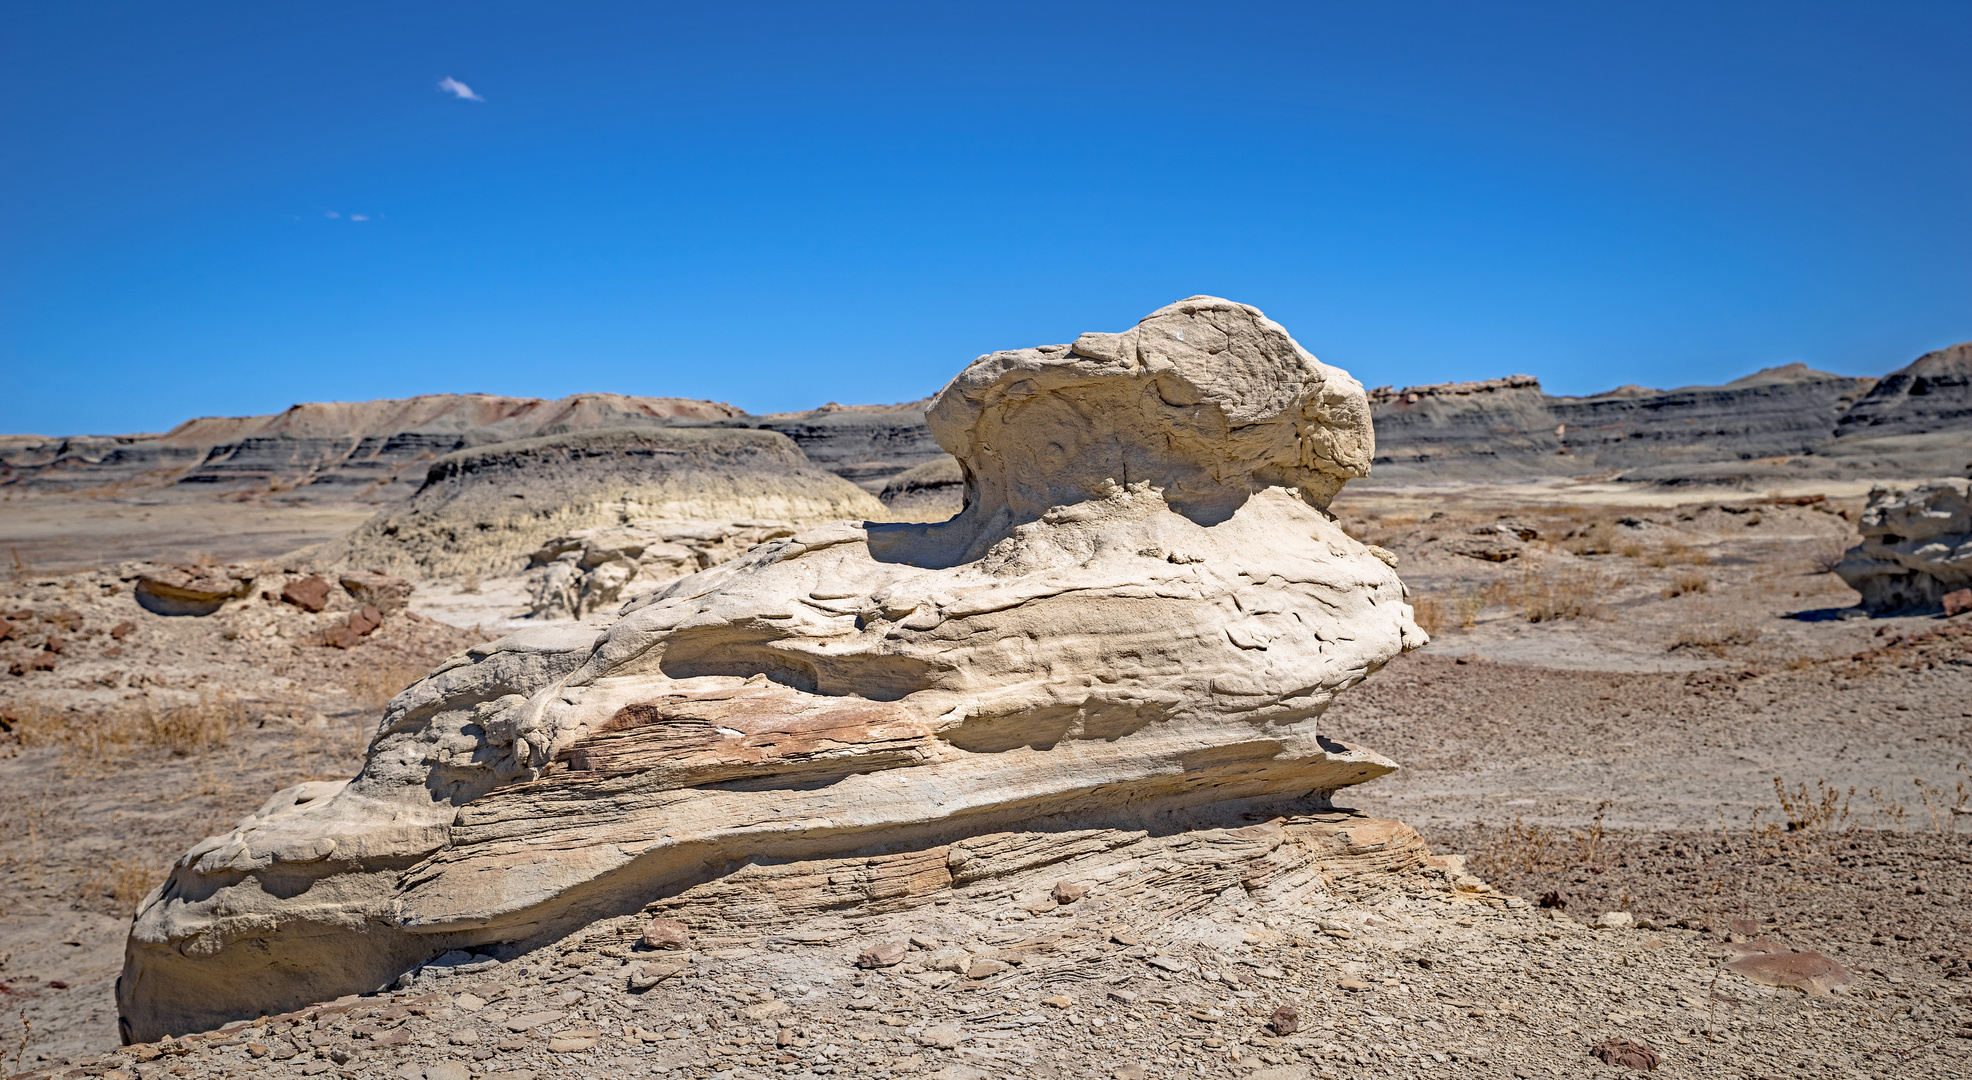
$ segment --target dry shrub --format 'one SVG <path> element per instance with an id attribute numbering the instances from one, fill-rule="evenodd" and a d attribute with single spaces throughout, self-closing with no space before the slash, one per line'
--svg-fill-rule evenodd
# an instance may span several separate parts
<path id="1" fill-rule="evenodd" d="M 1753 645 L 1762 635 L 1761 628 L 1749 622 L 1686 624 L 1678 629 L 1667 651 L 1678 651 L 1684 649 L 1697 649 L 1710 652 L 1717 656 L 1723 656 L 1729 647 Z"/>
<path id="2" fill-rule="evenodd" d="M 1838 565 L 1842 562 L 1849 548 L 1846 542 L 1824 542 L 1810 553 L 1809 562 L 1813 573 L 1824 574 L 1833 573 Z"/>
<path id="3" fill-rule="evenodd" d="M 79 888 L 80 898 L 90 906 L 105 906 L 114 914 L 125 917 L 134 915 L 137 905 L 152 889 L 163 881 L 168 873 L 168 864 L 139 858 L 122 857 L 93 863 Z"/>
<path id="4" fill-rule="evenodd" d="M 1619 582 L 1593 570 L 1575 570 L 1546 573 L 1528 573 L 1511 582 L 1495 582 L 1488 586 L 1486 599 L 1515 609 L 1528 622 L 1538 622 L 1603 618 L 1606 611 L 1603 600 L 1619 586 Z"/>
<path id="5" fill-rule="evenodd" d="M 1650 554 L 1646 561 L 1647 565 L 1660 568 L 1678 564 L 1697 566 L 1709 565 L 1711 561 L 1709 554 L 1678 542 L 1672 542 Z"/>
<path id="6" fill-rule="evenodd" d="M 1833 831 L 1850 816 L 1849 806 L 1856 790 L 1852 787 L 1845 792 L 1821 780 L 1817 780 L 1813 793 L 1803 781 L 1790 790 L 1782 778 L 1776 775 L 1772 782 L 1786 822 L 1787 832 Z"/>
<path id="7" fill-rule="evenodd" d="M 1563 550 L 1579 556 L 1613 553 L 1626 544 L 1626 540 L 1620 535 L 1616 526 L 1608 520 L 1597 520 L 1571 531 L 1560 544 Z"/>
<path id="8" fill-rule="evenodd" d="M 34 700 L 16 705 L 17 736 L 23 745 L 61 746 L 70 759 L 82 762 L 105 762 L 146 750 L 162 749 L 177 757 L 212 751 L 230 743 L 234 731 L 246 723 L 246 711 L 235 696 L 223 693 L 202 693 L 197 703 L 161 707 L 146 697 L 120 701 L 106 709 L 91 711 L 59 709 Z"/>
<path id="9" fill-rule="evenodd" d="M 1674 598 L 1681 595 L 1709 592 L 1709 579 L 1693 571 L 1684 571 L 1674 575 L 1670 585 L 1663 590 L 1662 595 L 1666 598 Z"/>
<path id="10" fill-rule="evenodd" d="M 1412 604 L 1414 619 L 1419 627 L 1434 637 L 1442 633 L 1446 628 L 1450 619 L 1449 606 L 1436 597 L 1421 596 L 1414 599 Z"/>
<path id="11" fill-rule="evenodd" d="M 424 676 L 429 671 L 425 665 L 398 658 L 391 658 L 358 669 L 351 678 L 348 687 L 353 697 L 368 710 L 380 712 L 390 700 Z"/>
<path id="12" fill-rule="evenodd" d="M 1531 872 L 1557 859 L 1550 860 L 1560 834 L 1546 826 L 1527 826 L 1517 817 L 1507 829 L 1492 831 L 1482 822 L 1477 825 L 1475 839 L 1468 848 L 1469 865 L 1482 879 L 1495 880 L 1508 877 L 1512 871 Z"/>

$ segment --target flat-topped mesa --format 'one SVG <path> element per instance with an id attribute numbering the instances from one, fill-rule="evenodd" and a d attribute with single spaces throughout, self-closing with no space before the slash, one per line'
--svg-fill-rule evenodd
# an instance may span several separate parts
<path id="1" fill-rule="evenodd" d="M 1254 308 L 1197 297 L 1157 312 L 1128 333 L 980 358 L 941 394 L 930 412 L 939 442 L 964 465 L 971 499 L 958 519 L 931 525 L 835 523 L 786 536 L 582 624 L 523 632 L 454 657 L 389 703 L 363 769 L 351 782 L 285 791 L 232 832 L 194 846 L 136 917 L 119 994 L 128 1037 L 146 1039 L 376 987 L 450 949 L 522 949 L 758 863 L 917 851 L 991 832 L 1204 827 L 1326 806 L 1328 794 L 1395 768 L 1380 756 L 1317 734 L 1314 722 L 1336 694 L 1423 641 L 1387 555 L 1349 538 L 1323 508 L 1347 478 L 1364 473 L 1372 447 L 1365 396 L 1352 377 L 1318 363 Z M 991 887 L 970 869 L 884 903 L 928 903 L 940 889 Z"/>

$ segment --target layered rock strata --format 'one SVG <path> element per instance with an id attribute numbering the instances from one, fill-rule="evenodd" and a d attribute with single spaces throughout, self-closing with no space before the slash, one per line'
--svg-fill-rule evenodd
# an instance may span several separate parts
<path id="1" fill-rule="evenodd" d="M 424 485 L 406 504 L 383 512 L 348 535 L 311 553 L 316 562 L 429 577 L 515 572 L 530 564 L 532 555 L 551 539 L 577 530 L 651 521 L 674 523 L 767 519 L 805 524 L 848 517 L 883 517 L 882 504 L 850 483 L 812 465 L 788 439 L 773 432 L 719 428 L 608 429 L 513 441 L 447 455 L 431 463 Z"/>
<path id="2" fill-rule="evenodd" d="M 1972 479 L 1943 479 L 1908 489 L 1874 488 L 1858 525 L 1862 539 L 1835 568 L 1838 575 L 1861 595 L 1861 606 L 1875 614 L 1939 612 L 1944 595 L 1972 584 Z"/>
<path id="3" fill-rule="evenodd" d="M 1254 308 L 1198 296 L 1155 312 L 1129 331 L 980 357 L 935 398 L 929 427 L 964 472 L 965 511 L 939 524 L 838 523 L 807 529 L 680 581 L 612 616 L 519 633 L 454 657 L 389 704 L 362 771 L 350 781 L 290 788 L 227 834 L 197 844 L 139 909 L 118 991 L 128 1038 L 140 1040 L 379 986 L 447 951 L 521 949 L 717 880 L 740 884 L 795 861 L 848 858 L 909 864 L 904 895 L 998 849 L 971 838 L 1019 832 L 1029 848 L 1105 831 L 1165 835 L 1236 815 L 1313 814 L 1333 791 L 1391 771 L 1393 763 L 1315 731 L 1332 697 L 1423 641 L 1387 554 L 1349 539 L 1325 509 L 1345 481 L 1365 474 L 1374 448 L 1366 397 L 1355 379 L 1316 360 Z"/>
<path id="4" fill-rule="evenodd" d="M 0 437 L 0 483 L 55 489 L 134 483 L 275 487 L 344 495 L 385 485 L 416 484 L 433 458 L 464 449 L 501 442 L 600 429 L 728 422 L 743 414 L 720 402 L 591 393 L 551 401 L 482 394 L 444 394 L 361 402 L 302 403 L 274 415 L 196 418 L 159 435 L 45 437 Z"/>

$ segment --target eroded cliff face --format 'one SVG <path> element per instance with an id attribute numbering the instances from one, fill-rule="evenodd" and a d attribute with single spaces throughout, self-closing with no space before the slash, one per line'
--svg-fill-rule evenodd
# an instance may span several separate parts
<path id="1" fill-rule="evenodd" d="M 1972 423 L 1972 341 L 1932 352 L 1879 380 L 1866 395 L 1841 417 L 1836 435 L 1846 437 L 1917 434 L 1964 428 Z"/>
<path id="2" fill-rule="evenodd" d="M 980 357 L 932 402 L 930 428 L 964 469 L 966 510 L 937 525 L 837 522 L 769 543 L 605 617 L 511 636 L 455 657 L 390 703 L 362 771 L 349 782 L 284 791 L 232 832 L 196 845 L 139 909 L 119 990 L 127 1037 L 142 1039 L 374 987 L 446 950 L 538 942 L 760 862 L 924 850 L 993 832 L 1169 826 L 1212 806 L 1305 808 L 1395 767 L 1375 753 L 1321 736 L 1314 722 L 1334 696 L 1423 642 L 1388 554 L 1350 539 L 1324 509 L 1343 483 L 1366 472 L 1374 448 L 1365 393 L 1346 373 L 1321 364 L 1254 308 L 1197 296 L 1154 313 L 1130 331 Z"/>
<path id="3" fill-rule="evenodd" d="M 361 402 L 303 403 L 269 416 L 195 418 L 161 435 L 52 438 L 14 436 L 0 441 L 0 483 L 53 490 L 113 483 L 276 486 L 308 493 L 346 495 L 383 485 L 400 485 L 399 495 L 418 485 L 433 458 L 456 451 L 506 441 L 601 429 L 729 422 L 743 413 L 720 402 L 594 393 L 549 400 L 480 394 L 445 394 Z"/>
<path id="4" fill-rule="evenodd" d="M 1375 471 L 1379 479 L 1465 478 L 1476 479 L 1624 470 L 1650 470 L 1647 479 L 1675 479 L 1692 465 L 1807 454 L 1830 438 L 1844 412 L 1872 386 L 1874 380 L 1835 376 L 1796 364 L 1766 370 L 1725 385 L 1664 391 L 1628 388 L 1583 398 L 1549 396 L 1528 376 L 1372 394 L 1380 448 Z"/>

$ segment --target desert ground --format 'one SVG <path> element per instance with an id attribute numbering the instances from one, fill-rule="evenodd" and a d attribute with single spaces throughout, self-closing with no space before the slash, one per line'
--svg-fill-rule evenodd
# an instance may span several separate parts
<path id="1" fill-rule="evenodd" d="M 1965 1076 L 1972 1052 L 1972 848 L 1960 826 L 1972 799 L 1972 623 L 1938 617 L 1861 618 L 1830 565 L 1852 541 L 1862 493 L 1851 489 L 1750 493 L 1561 483 L 1351 487 L 1334 509 L 1352 535 L 1392 551 L 1432 643 L 1339 697 L 1321 730 L 1393 757 L 1402 770 L 1348 793 L 1360 812 L 1407 823 L 1483 882 L 1411 876 L 1343 894 L 1315 921 L 1228 910 L 1229 941 L 1096 903 L 1043 912 L 963 904 L 858 924 L 810 940 L 708 939 L 681 957 L 677 977 L 632 995 L 619 968 L 635 961 L 636 921 L 618 920 L 482 975 L 430 973 L 397 991 L 267 1020 L 200 1044 L 119 1051 L 113 993 L 131 909 L 178 854 L 289 784 L 353 772 L 385 700 L 447 654 L 494 635 L 523 594 L 419 581 L 419 602 L 350 650 L 323 647 L 320 635 L 353 605 L 340 596 L 318 615 L 270 599 L 205 619 L 165 618 L 139 608 L 113 565 L 123 558 L 266 560 L 347 526 L 356 510 L 213 498 L 154 504 L 70 498 L 8 503 L 1 542 L 24 552 L 0 592 L 0 608 L 67 639 L 52 668 L 4 674 L 7 729 L 0 767 L 7 825 L 0 859 L 0 961 L 8 1071 L 212 1075 L 561 1075 L 572 1069 L 721 1077 L 771 1074 L 1107 1076 L 1561 1076 L 1621 1071 L 1589 1056 L 1607 1038 L 1647 1043 L 1672 1076 Z M 1720 972 L 1721 945 L 1750 935 L 1828 954 L 1857 976 L 1849 994 L 1802 999 Z M 937 977 L 939 949 L 1055 957 L 983 983 Z M 904 965 L 864 972 L 853 959 L 888 934 L 914 942 Z M 1264 1024 L 1284 1004 L 1301 1011 L 1299 1032 L 1275 1035 Z M 1606 912 L 1629 912 L 1633 928 L 1591 929 Z"/>

